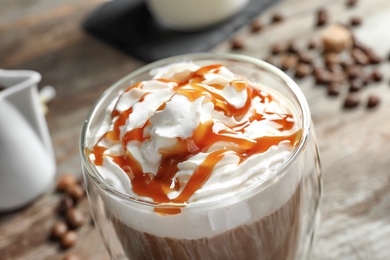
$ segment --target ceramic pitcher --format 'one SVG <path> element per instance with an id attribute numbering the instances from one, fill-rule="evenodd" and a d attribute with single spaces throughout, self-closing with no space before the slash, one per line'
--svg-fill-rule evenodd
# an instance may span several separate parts
<path id="1" fill-rule="evenodd" d="M 5 89 L 0 91 L 0 211 L 4 211 L 13 210 L 25 206 L 50 188 L 54 180 L 56 168 L 52 145 L 44 115 L 42 111 L 37 88 L 37 85 L 41 78 L 39 73 L 32 71 L 27 71 L 5 70 L 0 69 L 0 83 Z"/>

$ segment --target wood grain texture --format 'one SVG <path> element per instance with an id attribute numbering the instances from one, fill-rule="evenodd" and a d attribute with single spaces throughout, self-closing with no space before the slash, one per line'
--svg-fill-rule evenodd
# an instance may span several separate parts
<path id="1" fill-rule="evenodd" d="M 375 260 L 390 259 L 390 122 L 389 118 L 390 104 L 390 62 L 385 60 L 377 67 L 384 75 L 384 80 L 365 89 L 361 94 L 362 102 L 371 94 L 380 95 L 382 102 L 378 108 L 368 110 L 362 105 L 349 111 L 342 110 L 342 97 L 328 98 L 325 89 L 315 85 L 312 77 L 297 81 L 309 102 L 322 156 L 324 195 L 322 206 L 322 219 L 312 257 L 316 260 L 339 259 L 370 259 Z M 104 0 L 60 0 L 56 1 L 44 0 L 28 1 L 0 0 L 0 69 L 29 69 L 41 72 L 43 79 L 39 86 L 52 85 L 57 89 L 57 97 L 50 103 L 47 118 L 55 151 L 59 174 L 71 173 L 79 176 L 81 171 L 78 144 L 81 126 L 92 104 L 108 86 L 128 73 L 144 64 L 115 50 L 85 34 L 80 27 L 81 20 Z M 355 8 L 346 8 L 345 1 L 337 0 L 322 1 L 284 0 L 257 17 L 265 26 L 261 32 L 255 34 L 251 33 L 248 25 L 234 35 L 244 40 L 246 48 L 236 52 L 259 58 L 268 57 L 271 44 L 282 41 L 293 41 L 302 46 L 310 39 L 318 40 L 321 30 L 314 27 L 315 10 L 324 6 L 329 12 L 331 22 L 347 23 L 352 16 L 363 17 L 363 24 L 354 30 L 359 40 L 371 47 L 386 59 L 390 51 L 390 34 L 387 26 L 390 22 L 390 2 L 386 0 L 360 0 Z M 50 228 L 58 217 L 54 213 L 60 198 L 60 194 L 50 191 L 28 207 L 12 213 L 0 214 L 0 259 L 61 259 L 66 252 L 75 252 L 83 259 L 108 259 L 108 255 L 96 230 L 90 225 L 84 225 L 79 232 L 80 239 L 76 246 L 66 251 L 60 250 L 58 244 L 47 240 Z M 269 24 L 270 18 L 275 11 L 283 13 L 285 21 L 279 24 Z M 219 52 L 231 52 L 229 39 L 213 50 Z M 89 216 L 88 204 L 85 200 L 79 207 Z"/>

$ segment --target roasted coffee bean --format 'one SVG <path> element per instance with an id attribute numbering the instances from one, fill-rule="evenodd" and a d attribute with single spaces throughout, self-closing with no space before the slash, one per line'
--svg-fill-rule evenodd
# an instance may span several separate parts
<path id="1" fill-rule="evenodd" d="M 280 67 L 282 70 L 294 69 L 297 65 L 298 61 L 298 57 L 296 55 L 290 54 L 288 55 L 286 55 L 281 58 L 281 62 Z"/>
<path id="2" fill-rule="evenodd" d="M 329 72 L 323 69 L 319 69 L 318 68 L 314 69 L 314 75 L 316 82 L 316 84 L 321 85 L 325 84 L 326 85 L 330 83 L 331 81 L 331 76 Z"/>
<path id="3" fill-rule="evenodd" d="M 352 7 L 356 6 L 356 5 L 358 2 L 358 0 L 346 0 L 346 4 L 348 7 Z"/>
<path id="4" fill-rule="evenodd" d="M 349 21 L 350 26 L 357 26 L 361 25 L 362 21 L 363 20 L 359 17 L 354 17 L 356 16 L 352 17 L 351 16 L 350 23 Z"/>
<path id="5" fill-rule="evenodd" d="M 356 78 L 350 81 L 350 86 L 349 91 L 352 92 L 357 92 L 361 90 L 364 86 L 364 84 L 363 80 L 359 78 Z"/>
<path id="6" fill-rule="evenodd" d="M 382 62 L 382 58 L 374 51 L 371 49 L 367 49 L 365 52 L 369 60 L 369 63 L 372 64 L 378 64 Z"/>
<path id="7" fill-rule="evenodd" d="M 59 177 L 57 182 L 56 189 L 58 192 L 62 192 L 66 191 L 67 188 L 77 183 L 77 180 L 75 176 L 70 174 L 65 174 Z"/>
<path id="8" fill-rule="evenodd" d="M 271 52 L 273 55 L 277 55 L 283 53 L 287 51 L 288 47 L 286 44 L 282 43 L 276 43 L 274 44 L 273 44 L 271 48 Z"/>
<path id="9" fill-rule="evenodd" d="M 83 225 L 85 220 L 84 214 L 78 209 L 76 208 L 71 208 L 73 209 L 69 209 L 66 214 L 66 220 L 70 228 L 75 229 L 76 229 Z"/>
<path id="10" fill-rule="evenodd" d="M 325 65 L 327 66 L 326 67 L 329 72 L 334 73 L 341 73 L 343 72 L 343 68 L 340 64 L 334 63 L 329 63 Z"/>
<path id="11" fill-rule="evenodd" d="M 351 93 L 347 95 L 344 101 L 343 107 L 348 109 L 357 107 L 360 103 L 360 98 L 355 94 Z"/>
<path id="12" fill-rule="evenodd" d="M 73 199 L 67 196 L 64 196 L 60 201 L 58 207 L 58 213 L 61 215 L 65 215 L 68 210 L 70 209 L 74 206 L 74 202 Z"/>
<path id="13" fill-rule="evenodd" d="M 313 59 L 311 55 L 309 53 L 302 51 L 301 50 L 298 54 L 299 62 L 307 64 L 311 64 L 313 63 Z"/>
<path id="14" fill-rule="evenodd" d="M 326 65 L 331 64 L 336 64 L 340 63 L 340 59 L 338 54 L 333 52 L 329 52 L 324 54 L 324 61 Z"/>
<path id="15" fill-rule="evenodd" d="M 61 246 L 65 249 L 72 247 L 77 241 L 78 237 L 77 233 L 74 231 L 67 231 L 61 238 Z"/>
<path id="16" fill-rule="evenodd" d="M 66 223 L 62 221 L 57 221 L 53 226 L 51 232 L 51 234 L 52 238 L 59 239 L 68 231 L 68 227 Z"/>
<path id="17" fill-rule="evenodd" d="M 259 20 L 253 20 L 251 23 L 251 31 L 252 33 L 256 33 L 262 30 L 263 28 L 263 26 Z"/>
<path id="18" fill-rule="evenodd" d="M 284 16 L 280 13 L 274 13 L 271 18 L 271 23 L 278 23 L 283 21 L 284 20 Z"/>
<path id="19" fill-rule="evenodd" d="M 83 197 L 84 199 L 85 192 L 83 188 L 83 187 L 78 184 L 75 184 L 67 188 L 66 193 L 72 198 L 75 203 L 79 202 Z"/>
<path id="20" fill-rule="evenodd" d="M 307 45 L 307 48 L 310 50 L 316 49 L 317 48 L 317 44 L 316 41 L 312 40 L 310 40 Z"/>
<path id="21" fill-rule="evenodd" d="M 345 73 L 339 72 L 332 73 L 332 71 L 331 73 L 330 71 L 329 76 L 330 74 L 329 79 L 331 83 L 342 83 L 344 82 L 346 78 L 344 74 Z"/>
<path id="22" fill-rule="evenodd" d="M 368 56 L 361 50 L 363 49 L 357 48 L 353 48 L 351 52 L 351 55 L 356 64 L 362 65 L 364 66 L 370 63 Z"/>
<path id="23" fill-rule="evenodd" d="M 362 72 L 363 71 L 361 67 L 356 65 L 351 65 L 347 67 L 346 66 L 345 71 L 349 79 L 352 79 L 357 78 L 361 76 Z"/>
<path id="24" fill-rule="evenodd" d="M 231 40 L 231 49 L 234 50 L 239 50 L 244 49 L 245 45 L 243 40 L 239 38 L 235 38 Z"/>
<path id="25" fill-rule="evenodd" d="M 373 82 L 378 82 L 382 81 L 383 77 L 382 73 L 380 71 L 376 70 L 374 70 L 371 74 L 371 80 L 375 81 Z"/>
<path id="26" fill-rule="evenodd" d="M 309 65 L 302 63 L 300 64 L 298 64 L 297 68 L 296 66 L 295 77 L 298 78 L 303 78 L 309 75 L 310 75 L 311 71 L 311 69 Z"/>
<path id="27" fill-rule="evenodd" d="M 5 86 L 0 85 L 0 91 L 4 90 L 5 88 Z"/>
<path id="28" fill-rule="evenodd" d="M 379 97 L 374 95 L 370 95 L 368 98 L 367 104 L 367 108 L 372 108 L 377 107 L 380 103 L 380 99 Z"/>
<path id="29" fill-rule="evenodd" d="M 336 83 L 330 83 L 327 87 L 327 92 L 329 96 L 338 96 L 340 94 L 341 86 L 340 84 Z"/>
<path id="30" fill-rule="evenodd" d="M 290 42 L 288 45 L 287 51 L 291 53 L 296 54 L 299 52 L 299 48 L 297 44 L 294 42 Z"/>
<path id="31" fill-rule="evenodd" d="M 316 17 L 316 26 L 318 26 L 319 27 L 324 25 L 327 24 L 328 20 L 328 14 L 326 10 L 324 8 L 320 8 L 317 12 Z"/>
<path id="32" fill-rule="evenodd" d="M 64 260 L 78 260 L 80 259 L 77 255 L 73 254 L 67 254 L 61 259 Z"/>

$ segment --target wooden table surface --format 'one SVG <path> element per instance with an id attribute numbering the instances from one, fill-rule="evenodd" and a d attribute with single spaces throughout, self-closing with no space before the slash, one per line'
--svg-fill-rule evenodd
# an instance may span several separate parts
<path id="1" fill-rule="evenodd" d="M 371 93 L 380 96 L 381 102 L 378 108 L 368 109 L 362 104 L 355 109 L 342 109 L 343 95 L 331 98 L 326 95 L 326 89 L 316 86 L 312 78 L 297 80 L 308 100 L 316 128 L 322 159 L 324 194 L 322 206 L 322 219 L 312 259 L 390 259 L 390 83 L 390 63 L 387 59 L 390 49 L 390 33 L 388 27 L 390 23 L 390 0 L 360 0 L 355 8 L 347 8 L 344 0 L 313 1 L 299 0 L 286 0 L 278 3 L 257 17 L 265 26 L 261 32 L 255 34 L 251 33 L 248 26 L 242 28 L 234 37 L 243 38 L 246 48 L 235 52 L 261 58 L 267 57 L 272 43 L 294 41 L 302 46 L 310 39 L 318 40 L 321 30 L 314 26 L 315 11 L 320 7 L 328 9 L 330 22 L 348 22 L 352 16 L 362 17 L 362 25 L 354 30 L 359 40 L 376 50 L 385 60 L 377 67 L 384 75 L 383 81 L 369 86 L 360 93 L 363 103 Z M 56 157 L 58 175 L 69 173 L 80 176 L 81 170 L 78 147 L 80 128 L 92 104 L 107 87 L 118 79 L 144 64 L 87 35 L 80 27 L 80 23 L 89 12 L 106 1 L 100 0 L 34 0 L 0 0 L 0 69 L 30 69 L 42 73 L 42 81 L 39 86 L 52 85 L 57 91 L 57 96 L 49 105 L 48 122 Z M 0 259 L 61 259 L 65 253 L 76 253 L 83 259 L 108 259 L 108 255 L 96 230 L 92 225 L 86 224 L 78 232 L 80 241 L 69 250 L 61 250 L 58 243 L 48 241 L 48 235 L 53 224 L 58 217 L 55 212 L 61 196 L 51 190 L 28 207 L 18 211 L 0 214 Z M 280 12 L 286 17 L 282 23 L 269 24 L 270 17 L 276 12 Z M 229 39 L 215 47 L 216 51 L 231 52 Z M 88 202 L 84 200 L 79 207 L 89 216 Z"/>

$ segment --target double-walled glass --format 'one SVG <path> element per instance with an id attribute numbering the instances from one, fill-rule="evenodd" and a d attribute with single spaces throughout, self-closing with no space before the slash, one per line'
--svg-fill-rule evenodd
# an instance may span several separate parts
<path id="1" fill-rule="evenodd" d="M 84 176 L 87 186 L 87 192 L 94 220 L 112 259 L 212 259 L 309 259 L 319 215 L 319 206 L 321 198 L 321 179 L 318 150 L 307 102 L 301 90 L 291 78 L 273 66 L 257 59 L 239 55 L 206 53 L 177 56 L 156 62 L 134 71 L 116 83 L 105 92 L 92 109 L 82 129 L 81 142 L 81 153 Z M 152 203 L 125 194 L 109 184 L 89 160 L 86 151 L 95 145 L 97 133 L 107 112 L 109 104 L 115 99 L 120 92 L 136 82 L 149 79 L 151 70 L 179 61 L 191 61 L 196 64 L 203 65 L 215 63 L 222 64 L 236 74 L 276 90 L 290 103 L 297 117 L 296 121 L 302 131 L 302 137 L 291 155 L 275 174 L 255 187 L 238 192 L 234 195 L 214 202 L 199 204 Z M 180 208 L 181 213 L 172 215 L 158 215 L 154 209 Z M 224 230 L 218 233 L 208 232 L 211 230 Z"/>

